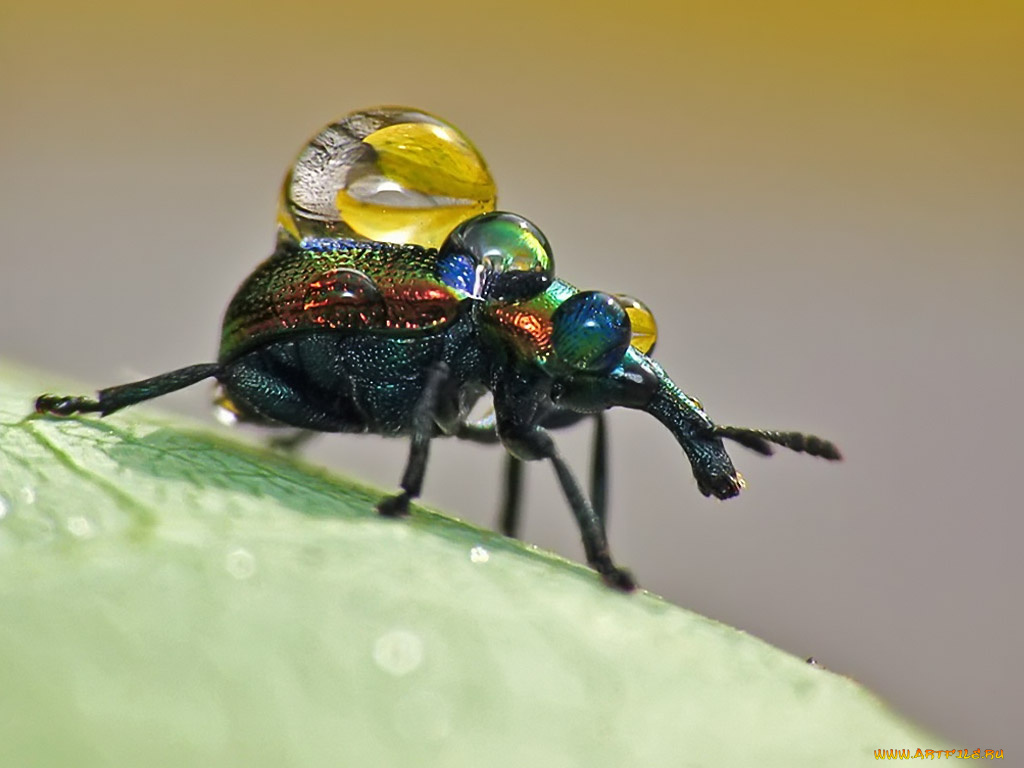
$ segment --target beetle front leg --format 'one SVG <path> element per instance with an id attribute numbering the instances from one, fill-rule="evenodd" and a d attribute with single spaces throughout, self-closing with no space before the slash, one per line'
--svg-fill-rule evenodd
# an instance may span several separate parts
<path id="1" fill-rule="evenodd" d="M 590 494 L 590 503 L 595 513 L 603 523 L 607 524 L 607 431 L 603 412 L 594 415 L 595 423 L 591 449 Z M 505 536 L 518 537 L 523 477 L 523 462 L 509 453 L 506 458 L 503 499 L 499 521 L 500 530 Z"/>
<path id="2" fill-rule="evenodd" d="M 224 371 L 218 363 L 193 365 L 143 380 L 100 390 L 96 398 L 47 394 L 40 395 L 35 402 L 36 413 L 66 416 L 82 413 L 99 412 L 103 417 L 125 407 L 176 391 L 211 377 L 217 377 Z"/>
<path id="3" fill-rule="evenodd" d="M 400 485 L 402 491 L 379 502 L 376 509 L 382 516 L 398 516 L 407 514 L 409 501 L 420 496 L 429 452 L 429 445 L 435 429 L 435 415 L 441 390 L 448 377 L 449 367 L 443 362 L 436 362 L 429 371 L 425 385 L 414 409 L 412 419 L 412 436 L 409 455 Z"/>
<path id="4" fill-rule="evenodd" d="M 553 464 L 560 484 L 579 526 L 588 563 L 599 573 L 607 584 L 624 591 L 632 591 L 637 586 L 630 572 L 615 565 L 611 557 L 603 520 L 595 511 L 570 469 L 558 452 L 550 435 L 541 427 L 536 426 L 510 433 L 502 431 L 502 439 L 507 449 L 516 457 L 525 460 L 549 459 Z"/>

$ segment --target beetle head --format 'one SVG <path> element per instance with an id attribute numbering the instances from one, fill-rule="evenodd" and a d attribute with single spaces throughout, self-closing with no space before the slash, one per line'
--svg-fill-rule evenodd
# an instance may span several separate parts
<path id="1" fill-rule="evenodd" d="M 568 372 L 555 375 L 551 390 L 551 400 L 560 407 L 582 413 L 598 412 L 618 406 L 643 410 L 656 417 L 673 435 L 688 457 L 700 491 L 705 495 L 724 499 L 737 495 L 744 485 L 741 475 L 735 470 L 723 444 L 723 439 L 729 439 L 764 455 L 773 454 L 773 444 L 831 460 L 841 459 L 841 454 L 830 441 L 797 432 L 785 432 L 718 425 L 709 418 L 699 400 L 686 394 L 675 384 L 658 363 L 631 344 L 620 354 L 609 341 L 615 334 L 603 331 L 604 346 L 598 345 L 609 357 L 594 356 L 586 358 L 604 362 L 591 368 L 580 364 Z M 557 340 L 559 312 L 573 301 L 592 302 L 587 293 L 579 293 L 564 302 L 552 317 L 554 327 L 553 340 Z M 621 300 L 599 293 L 607 317 L 619 317 L 610 302 Z"/>
<path id="2" fill-rule="evenodd" d="M 735 470 L 716 427 L 697 400 L 688 396 L 673 382 L 656 362 L 631 346 L 626 351 L 620 363 L 610 370 L 599 374 L 582 372 L 556 377 L 551 394 L 553 402 L 560 407 L 579 412 L 596 412 L 618 406 L 643 410 L 653 415 L 668 428 L 684 451 L 690 463 L 700 491 L 705 495 L 724 499 L 736 495 L 743 486 L 742 478 Z"/>
<path id="3" fill-rule="evenodd" d="M 618 406 L 645 410 L 668 428 L 686 453 L 702 493 L 724 499 L 736 495 L 744 485 L 723 446 L 725 437 L 763 454 L 772 454 L 772 443 L 832 459 L 840 457 L 832 443 L 797 433 L 719 426 L 710 420 L 699 401 L 685 394 L 649 355 L 658 334 L 652 313 L 640 302 L 628 296 L 581 290 L 554 277 L 554 261 L 548 241 L 536 226 L 518 215 L 498 212 L 480 215 L 457 226 L 438 251 L 437 277 L 465 297 L 481 301 L 483 324 L 497 347 L 514 355 L 513 365 L 538 366 L 550 379 L 550 397 L 559 408 L 578 413 L 594 413 Z"/>

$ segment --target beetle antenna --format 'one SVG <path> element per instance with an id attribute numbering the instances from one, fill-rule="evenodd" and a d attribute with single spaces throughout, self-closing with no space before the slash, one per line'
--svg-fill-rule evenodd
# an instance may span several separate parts
<path id="1" fill-rule="evenodd" d="M 838 448 L 831 442 L 819 437 L 798 432 L 788 432 L 716 425 L 713 432 L 721 437 L 730 439 L 763 455 L 773 455 L 772 443 L 795 451 L 830 460 L 841 460 L 842 456 Z"/>

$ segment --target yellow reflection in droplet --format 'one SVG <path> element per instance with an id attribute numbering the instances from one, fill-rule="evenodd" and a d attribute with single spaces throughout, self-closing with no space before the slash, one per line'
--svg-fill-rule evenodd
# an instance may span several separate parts
<path id="1" fill-rule="evenodd" d="M 288 198 L 288 192 L 292 183 L 292 175 L 290 171 L 285 178 L 280 191 L 278 204 L 277 219 L 278 226 L 292 238 L 296 242 L 300 241 L 302 237 L 298 226 L 293 217 Z"/>
<path id="2" fill-rule="evenodd" d="M 376 152 L 372 176 L 365 174 L 337 192 L 337 205 L 340 218 L 359 235 L 374 240 L 438 247 L 455 226 L 473 216 L 493 210 L 496 203 L 496 186 L 483 160 L 466 138 L 449 126 L 407 122 L 383 127 L 362 140 Z"/>
<path id="3" fill-rule="evenodd" d="M 364 142 L 376 150 L 378 167 L 387 178 L 406 188 L 431 196 L 458 198 L 484 204 L 495 197 L 494 183 L 481 157 L 472 145 L 453 128 L 425 123 L 400 123 L 379 129 L 365 138 Z"/>
<path id="4" fill-rule="evenodd" d="M 657 326 L 653 314 L 645 304 L 637 299 L 624 294 L 616 294 L 616 298 L 625 310 L 631 322 L 632 334 L 631 345 L 642 353 L 647 354 L 654 346 L 657 340 Z"/>
<path id="5" fill-rule="evenodd" d="M 433 248 L 439 247 L 451 231 L 460 223 L 474 216 L 494 209 L 481 204 L 414 208 L 373 205 L 353 199 L 343 189 L 338 192 L 338 206 L 341 217 L 358 235 L 369 240 L 406 244 L 416 244 Z"/>
<path id="6" fill-rule="evenodd" d="M 240 410 L 221 387 L 218 387 L 213 401 L 213 405 L 215 410 L 215 416 L 220 423 L 227 425 L 232 425 L 238 422 L 242 415 Z"/>

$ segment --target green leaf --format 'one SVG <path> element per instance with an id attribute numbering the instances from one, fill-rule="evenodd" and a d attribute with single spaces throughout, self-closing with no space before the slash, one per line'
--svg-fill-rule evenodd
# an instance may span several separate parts
<path id="1" fill-rule="evenodd" d="M 216 430 L 138 409 L 107 418 L 60 419 L 29 416 L 34 396 L 55 382 L 0 364 L 0 765 L 9 766 L 510 766 L 863 766 L 877 748 L 935 746 L 935 741 L 900 718 L 851 680 L 814 667 L 739 631 L 685 611 L 644 592 L 625 596 L 605 587 L 589 569 L 421 508 L 403 520 L 380 519 L 372 509 L 381 492 L 228 439 Z"/>

